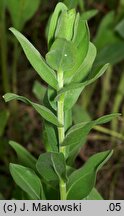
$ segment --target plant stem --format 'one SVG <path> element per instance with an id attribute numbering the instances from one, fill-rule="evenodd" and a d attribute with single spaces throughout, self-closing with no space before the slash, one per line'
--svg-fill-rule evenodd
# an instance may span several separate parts
<path id="1" fill-rule="evenodd" d="M 63 141 L 65 136 L 64 127 L 64 100 L 63 96 L 60 96 L 59 100 L 58 101 L 58 120 L 62 126 L 58 127 L 58 131 L 59 143 L 59 152 L 63 153 L 64 157 L 65 155 L 65 147 L 62 147 L 61 145 Z M 66 184 L 61 178 L 60 183 L 60 198 L 61 200 L 65 200 L 66 198 Z M 59 71 L 58 74 L 58 89 L 59 91 L 62 87 L 63 89 L 63 71 Z"/>

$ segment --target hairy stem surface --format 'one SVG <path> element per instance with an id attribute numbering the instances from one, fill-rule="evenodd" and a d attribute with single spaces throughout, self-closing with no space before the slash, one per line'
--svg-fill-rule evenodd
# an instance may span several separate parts
<path id="1" fill-rule="evenodd" d="M 61 145 L 63 141 L 65 136 L 64 127 L 64 100 L 63 96 L 60 96 L 59 100 L 58 101 L 58 119 L 60 123 L 63 126 L 59 127 L 58 128 L 59 145 L 59 152 L 63 153 L 64 156 L 65 154 L 65 147 L 62 147 Z M 66 198 L 66 184 L 61 178 L 60 183 L 60 198 L 61 200 L 65 200 Z M 58 89 L 61 90 L 59 89 L 63 88 L 63 73 L 64 72 L 60 71 L 58 73 Z"/>

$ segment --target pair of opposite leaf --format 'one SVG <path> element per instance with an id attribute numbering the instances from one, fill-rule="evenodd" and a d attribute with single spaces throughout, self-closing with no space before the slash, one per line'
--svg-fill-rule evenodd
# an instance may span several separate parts
<path id="1" fill-rule="evenodd" d="M 79 169 L 75 170 L 76 169 L 69 169 L 72 167 L 68 167 L 68 172 L 66 171 L 67 169 L 64 159 L 63 154 L 59 153 L 49 152 L 41 154 L 37 160 L 25 149 L 21 146 L 15 142 L 10 141 L 10 145 L 13 147 L 17 154 L 21 165 L 14 164 L 10 164 L 10 171 L 15 181 L 21 188 L 24 191 L 28 194 L 31 199 L 45 199 L 46 191 L 44 191 L 44 182 L 48 186 L 52 187 L 55 192 L 59 187 L 59 179 L 63 179 L 67 186 L 67 192 L 66 199 L 72 200 L 75 199 L 85 199 L 90 194 L 94 187 L 96 179 L 96 175 L 98 171 L 105 163 L 109 159 L 112 154 L 112 151 L 107 151 L 99 153 L 94 155 L 88 159 L 84 166 Z M 35 182 L 37 184 L 34 184 L 34 180 Z M 97 194 L 99 193 L 94 193 Z"/>

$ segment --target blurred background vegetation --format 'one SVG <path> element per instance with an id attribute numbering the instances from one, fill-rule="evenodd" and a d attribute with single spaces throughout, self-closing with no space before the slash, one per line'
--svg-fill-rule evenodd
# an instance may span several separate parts
<path id="1" fill-rule="evenodd" d="M 97 183 L 97 188 L 101 193 L 105 199 L 124 199 L 124 186 L 123 182 L 124 176 L 124 0 L 101 0 L 64 0 L 63 2 L 70 8 L 75 7 L 81 13 L 83 18 L 88 20 L 91 36 L 91 40 L 97 48 L 97 56 L 95 64 L 100 65 L 109 62 L 110 66 L 105 75 L 96 82 L 88 87 L 81 95 L 76 106 L 73 108 L 73 122 L 78 122 L 93 119 L 104 114 L 108 114 L 114 112 L 118 112 L 122 113 L 121 118 L 113 120 L 110 124 L 106 124 L 104 127 L 98 126 L 93 129 L 88 138 L 87 143 L 80 153 L 77 159 L 77 167 L 79 167 L 86 161 L 88 157 L 96 152 L 110 148 L 114 148 L 114 155 L 107 165 L 103 167 L 98 176 Z M 24 34 L 44 56 L 47 51 L 47 45 L 45 36 L 47 30 L 46 26 L 57 2 L 60 2 L 56 0 L 47 1 L 49 0 L 0 0 L 0 199 L 21 199 L 21 193 L 19 188 L 15 185 L 9 172 L 8 166 L 9 162 L 18 162 L 15 154 L 8 143 L 9 139 L 19 142 L 33 154 L 37 156 L 44 150 L 42 141 L 43 133 L 42 121 L 31 107 L 15 101 L 5 105 L 1 95 L 7 92 L 19 93 L 20 95 L 24 95 L 36 102 L 38 100 L 42 103 L 44 92 L 45 87 L 40 89 L 41 81 L 28 62 L 17 41 L 9 31 L 9 27 L 13 26 Z"/>

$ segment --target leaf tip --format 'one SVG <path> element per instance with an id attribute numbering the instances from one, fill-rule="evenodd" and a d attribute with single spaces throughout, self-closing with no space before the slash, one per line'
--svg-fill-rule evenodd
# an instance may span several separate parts
<path id="1" fill-rule="evenodd" d="M 7 99 L 8 93 L 4 94 L 2 97 L 6 103 L 7 102 L 9 101 Z"/>
<path id="2" fill-rule="evenodd" d="M 107 63 L 103 66 L 107 67 L 105 68 L 108 69 L 108 67 L 112 64 L 108 63 Z"/>
<path id="3" fill-rule="evenodd" d="M 118 117 L 122 115 L 122 113 L 114 113 L 112 114 L 116 116 L 114 117 Z"/>
<path id="4" fill-rule="evenodd" d="M 5 102 L 7 102 L 6 95 L 5 93 L 2 97 L 3 98 Z"/>
<path id="5" fill-rule="evenodd" d="M 11 147 L 13 146 L 14 141 L 11 140 L 8 142 Z"/>
<path id="6" fill-rule="evenodd" d="M 108 159 L 113 155 L 114 151 L 113 149 L 109 150 L 108 151 L 108 158 L 107 156 Z"/>
<path id="7" fill-rule="evenodd" d="M 9 169 L 11 169 L 12 168 L 14 164 L 13 163 L 9 163 Z"/>
<path id="8" fill-rule="evenodd" d="M 12 32 L 14 29 L 15 28 L 11 27 L 8 29 Z"/>

